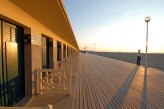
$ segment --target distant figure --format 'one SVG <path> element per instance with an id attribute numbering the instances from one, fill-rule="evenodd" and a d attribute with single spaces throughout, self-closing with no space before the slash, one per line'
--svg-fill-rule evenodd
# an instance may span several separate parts
<path id="1" fill-rule="evenodd" d="M 140 65 L 141 57 L 142 54 L 141 54 L 140 50 L 138 50 L 137 55 L 137 65 Z"/>

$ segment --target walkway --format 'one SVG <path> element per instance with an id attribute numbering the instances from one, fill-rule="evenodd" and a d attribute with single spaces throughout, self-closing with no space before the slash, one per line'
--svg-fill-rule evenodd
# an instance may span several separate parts
<path id="1" fill-rule="evenodd" d="M 164 72 L 153 68 L 149 68 L 146 74 L 144 66 L 137 66 L 134 64 L 129 63 L 108 58 L 98 56 L 89 54 L 80 54 L 79 59 L 79 64 L 78 71 L 74 77 L 73 81 L 73 92 L 71 96 L 67 95 L 56 95 L 49 95 L 39 96 L 28 106 L 39 106 L 39 102 L 43 106 L 48 104 L 46 103 L 54 104 L 55 109 L 129 109 L 133 108 L 152 109 L 156 108 L 160 109 L 164 108 Z"/>
<path id="2" fill-rule="evenodd" d="M 133 64 L 108 58 L 101 57 L 88 54 L 82 54 L 84 55 L 80 55 L 79 65 L 80 63 L 80 65 L 78 74 L 76 80 L 76 84 L 75 89 L 73 96 L 72 109 L 115 109 L 124 108 L 128 109 L 135 108 L 148 108 L 150 109 L 157 108 L 161 109 L 164 108 L 164 72 L 161 71 L 156 69 L 148 68 L 148 70 L 146 74 L 145 72 L 145 68 L 141 66 L 140 67 Z"/>

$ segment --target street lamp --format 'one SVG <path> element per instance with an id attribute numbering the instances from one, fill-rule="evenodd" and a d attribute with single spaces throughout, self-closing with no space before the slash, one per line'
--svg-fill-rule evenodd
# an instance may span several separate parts
<path id="1" fill-rule="evenodd" d="M 148 23 L 151 19 L 148 15 L 146 18 L 145 16 L 145 20 L 144 18 L 145 22 L 147 22 L 147 26 L 146 35 L 146 51 L 145 62 L 145 67 L 147 72 L 147 57 L 148 45 Z"/>
<path id="2" fill-rule="evenodd" d="M 95 43 L 94 45 L 94 55 L 95 53 Z"/>

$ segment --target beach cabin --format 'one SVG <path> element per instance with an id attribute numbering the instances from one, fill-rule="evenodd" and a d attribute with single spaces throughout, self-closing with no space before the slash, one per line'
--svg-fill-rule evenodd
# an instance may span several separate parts
<path id="1" fill-rule="evenodd" d="M 77 44 L 76 39 L 71 26 L 62 0 L 0 0 L 0 106 L 13 106 L 24 98 L 30 98 L 36 94 L 35 85 L 36 87 L 35 80 L 35 74 L 38 68 L 49 68 L 53 69 L 57 68 L 57 62 L 70 57 L 74 53 L 79 51 L 79 48 Z"/>

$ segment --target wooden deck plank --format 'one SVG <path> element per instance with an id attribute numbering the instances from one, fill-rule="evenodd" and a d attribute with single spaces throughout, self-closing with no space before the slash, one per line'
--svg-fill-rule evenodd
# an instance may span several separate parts
<path id="1" fill-rule="evenodd" d="M 106 107 L 109 107 L 107 105 L 109 104 L 107 102 Z M 114 109 L 116 106 L 113 106 Z M 99 81 L 101 84 L 102 82 L 101 80 L 101 82 Z M 103 84 L 102 87 L 101 85 L 100 85 L 102 89 Z M 100 74 L 99 77 L 101 77 Z M 100 80 L 100 78 L 98 79 Z M 105 91 L 104 89 L 103 91 Z M 96 78 L 95 77 L 95 79 L 96 79 Z M 109 85 L 109 84 L 108 83 L 108 85 Z M 108 92 L 108 91 L 107 90 L 107 92 Z"/>
<path id="2" fill-rule="evenodd" d="M 49 97 L 45 96 L 46 97 L 38 97 L 34 100 L 40 104 L 45 103 L 45 98 L 47 103 L 51 103 L 53 102 L 47 102 L 52 100 L 48 99 L 51 98 L 54 103 L 55 107 L 60 109 L 129 109 L 133 108 L 154 109 L 164 109 L 164 75 L 164 71 L 156 70 L 158 69 L 149 68 L 147 73 L 144 72 L 145 68 L 141 65 L 134 73 L 136 65 L 129 63 L 108 58 L 106 58 L 94 55 L 86 54 L 80 54 L 76 68 L 76 73 L 74 73 L 73 86 L 73 91 L 71 95 L 66 97 L 61 97 L 66 100 L 59 99 L 55 101 L 51 94 Z M 67 104 L 69 102 L 73 104 L 71 108 L 69 108 Z M 35 102 L 28 106 L 36 106 Z M 65 107 L 62 105 L 66 105 Z M 74 69 L 75 71 L 75 66 Z"/>
<path id="3" fill-rule="evenodd" d="M 75 108 L 75 109 L 80 108 L 80 75 L 78 75 L 77 82 L 77 86 L 76 91 L 77 89 L 76 94 L 76 100 L 75 103 L 76 101 Z"/>
<path id="4" fill-rule="evenodd" d="M 109 84 L 111 82 L 110 80 Z M 108 81 L 108 80 L 107 79 L 107 81 Z"/>
<path id="5" fill-rule="evenodd" d="M 82 85 L 84 84 L 82 80 L 83 76 L 82 78 L 82 73 L 81 71 L 79 81 L 80 91 L 79 89 L 80 93 L 79 91 L 80 95 L 80 98 L 79 96 L 80 100 L 80 105 L 79 109 L 84 109 L 84 104 L 83 100 L 84 96 L 83 93 L 83 89 Z"/>
<path id="6" fill-rule="evenodd" d="M 136 68 L 137 70 L 133 72 L 131 70 L 135 69 L 135 65 L 130 63 L 125 62 L 111 59 L 93 55 L 87 54 L 83 54 L 85 55 L 80 55 L 79 60 L 81 71 L 78 71 L 76 75 L 77 75 L 77 85 L 76 90 L 74 95 L 76 99 L 74 99 L 72 104 L 75 105 L 73 109 L 111 109 L 120 108 L 124 109 L 129 108 L 164 108 L 164 89 L 163 82 L 164 84 L 163 76 L 164 78 L 164 73 L 160 73 L 163 71 L 159 71 L 155 69 L 148 69 L 148 72 L 146 76 L 144 74 L 144 68 L 142 67 Z"/>
<path id="7" fill-rule="evenodd" d="M 79 79 L 80 81 L 79 76 L 78 74 L 76 77 L 76 82 L 73 95 L 72 108 L 72 109 L 76 109 L 79 108 Z"/>
<path id="8" fill-rule="evenodd" d="M 101 89 L 105 88 L 104 83 L 103 85 L 101 81 L 100 80 L 100 79 L 95 78 L 97 81 L 98 86 L 99 84 L 99 88 L 101 91 L 102 95 L 103 98 L 104 96 L 105 104 L 105 108 L 115 108 L 114 104 L 113 107 L 110 103 L 110 105 L 108 105 L 109 103 L 109 99 L 111 96 L 110 95 L 112 94 L 107 93 L 110 91 L 108 90 L 102 90 Z"/>
<path id="9" fill-rule="evenodd" d="M 117 94 L 117 89 L 114 85 L 113 87 L 113 84 L 109 84 L 112 82 L 105 82 L 105 78 L 103 83 L 105 86 L 104 91 L 105 89 L 105 88 L 111 91 L 111 89 L 110 88 L 112 87 L 109 88 L 108 89 L 109 85 L 112 86 L 113 93 L 112 94 L 113 96 L 116 92 Z M 121 104 L 119 103 L 123 100 L 117 96 L 112 99 L 111 97 L 112 101 L 110 102 L 114 102 L 111 104 L 115 104 L 116 108 L 120 108 L 118 104 Z M 106 81 L 108 81 L 107 79 Z M 120 96 L 122 96 L 121 94 Z M 125 108 L 127 108 L 126 106 Z M 118 94 L 119 94 L 119 93 L 118 92 Z"/>
<path id="10" fill-rule="evenodd" d="M 83 93 L 84 100 L 83 98 L 84 105 L 84 109 L 88 109 L 88 107 L 91 109 L 92 107 L 91 108 L 91 104 L 90 100 L 87 99 L 87 94 L 85 82 L 84 83 L 85 79 L 83 78 L 82 77 L 83 85 L 83 91 L 82 89 Z"/>
<path id="11" fill-rule="evenodd" d="M 88 92 L 87 93 L 88 97 L 87 95 L 88 101 L 89 104 L 90 102 L 91 100 L 91 102 L 92 106 L 91 104 L 92 108 L 92 109 L 96 109 L 97 108 L 96 105 L 93 95 L 92 90 L 91 92 L 91 88 L 89 84 L 91 84 L 87 81 L 89 81 L 87 77 L 83 77 L 85 78 L 85 82 L 86 86 L 85 88 Z M 84 72 L 83 71 L 84 75 L 86 72 L 85 71 L 88 71 L 84 69 Z M 88 75 L 87 74 L 87 76 L 88 76 Z M 89 106 L 90 106 L 91 105 L 89 105 Z"/>
<path id="12" fill-rule="evenodd" d="M 101 93 L 100 93 L 98 88 L 97 87 L 97 82 L 96 82 L 94 78 L 93 80 L 94 77 L 93 76 L 95 75 L 90 75 L 90 79 L 89 77 L 90 81 L 90 83 L 93 85 L 91 86 L 94 91 L 97 98 L 97 100 L 101 109 L 102 108 L 105 106 L 103 106 L 104 104 L 103 100 L 102 102 L 100 95 L 101 97 Z M 90 68 L 89 66 L 88 68 Z M 92 74 L 92 73 L 91 72 L 91 74 Z"/>
<path id="13" fill-rule="evenodd" d="M 95 78 L 91 76 L 91 78 L 90 78 L 92 82 L 92 84 L 94 84 L 93 88 L 96 93 L 98 102 L 99 102 L 100 106 L 100 108 L 101 108 L 105 107 L 105 103 L 103 102 L 106 102 L 102 99 L 104 98 L 103 95 L 102 95 L 100 90 L 98 86 L 97 85 L 97 81 L 95 81 Z"/>
<path id="14" fill-rule="evenodd" d="M 90 99 L 91 99 L 92 103 L 93 109 L 100 109 L 101 106 L 100 105 L 98 99 L 98 97 L 95 90 L 94 89 L 93 84 L 90 83 L 92 83 L 90 77 L 92 75 L 88 74 L 87 78 L 86 76 L 89 92 L 90 91 L 91 96 L 92 95 Z"/>

